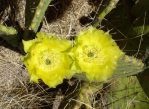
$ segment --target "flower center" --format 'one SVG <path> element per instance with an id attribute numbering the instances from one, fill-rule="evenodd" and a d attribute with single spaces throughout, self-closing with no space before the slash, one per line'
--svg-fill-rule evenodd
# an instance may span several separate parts
<path id="1" fill-rule="evenodd" d="M 44 50 L 46 51 L 42 51 L 40 54 L 39 61 L 38 59 L 39 65 L 43 70 L 54 70 L 60 62 L 61 57 L 58 55 L 60 54 L 54 51 Z"/>
<path id="2" fill-rule="evenodd" d="M 90 57 L 94 57 L 94 53 L 92 52 L 88 52 L 87 56 Z"/>
<path id="3" fill-rule="evenodd" d="M 98 48 L 94 46 L 87 46 L 87 45 L 83 47 L 83 51 L 85 56 L 86 54 L 85 58 L 87 55 L 87 58 L 93 58 L 91 59 L 97 58 L 100 52 Z"/>
<path id="4" fill-rule="evenodd" d="M 96 45 L 84 45 L 82 48 L 82 50 L 79 54 L 80 59 L 86 63 L 91 64 L 96 63 L 94 64 L 99 64 L 99 65 L 103 64 L 104 59 L 104 55 L 103 57 L 102 52 L 100 48 L 95 46 Z"/>
<path id="5" fill-rule="evenodd" d="M 50 65 L 51 64 L 51 60 L 47 58 L 45 61 L 45 63 L 46 65 Z"/>

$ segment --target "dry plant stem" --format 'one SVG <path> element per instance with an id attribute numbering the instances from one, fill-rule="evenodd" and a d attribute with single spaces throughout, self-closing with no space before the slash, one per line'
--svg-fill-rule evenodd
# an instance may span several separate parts
<path id="1" fill-rule="evenodd" d="M 35 32 L 36 33 L 41 22 L 44 16 L 45 12 L 47 9 L 49 5 L 52 0 L 40 0 L 40 1 L 35 12 L 35 14 L 33 18 L 32 22 L 29 28 L 29 30 L 31 30 Z"/>
<path id="2" fill-rule="evenodd" d="M 96 28 L 101 21 L 102 23 L 103 18 L 104 19 L 106 15 L 110 13 L 115 7 L 116 9 L 116 6 L 119 1 L 120 0 L 110 0 L 109 3 L 105 8 L 98 16 L 99 22 L 96 22 L 94 25 Z"/>

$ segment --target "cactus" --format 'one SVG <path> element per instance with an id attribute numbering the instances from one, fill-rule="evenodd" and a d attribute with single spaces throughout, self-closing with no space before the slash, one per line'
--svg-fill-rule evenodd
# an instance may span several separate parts
<path id="1" fill-rule="evenodd" d="M 147 84 L 149 80 L 148 77 L 148 68 L 147 64 L 146 67 L 143 62 L 140 60 L 132 56 L 124 55 L 124 56 L 120 58 L 117 63 L 117 59 L 116 58 L 117 66 L 114 66 L 114 69 L 111 70 L 113 74 L 113 76 L 106 81 L 110 81 L 120 78 L 119 80 L 122 81 L 123 86 L 122 84 L 117 88 L 121 89 L 126 82 L 127 85 L 127 81 L 123 80 L 124 78 L 127 79 L 127 77 L 136 76 L 137 76 L 140 83 L 143 89 L 147 96 L 149 96 L 149 89 L 148 84 Z M 111 67 L 111 65 L 108 66 L 109 62 L 108 60 L 103 69 L 103 65 L 99 70 L 99 66 L 95 67 L 98 69 L 97 73 L 88 72 L 88 78 L 85 77 L 87 76 L 83 73 L 87 70 L 86 69 L 80 72 L 82 73 L 76 73 L 78 69 L 76 71 L 74 77 L 81 80 L 81 86 L 80 84 L 79 94 L 77 96 L 77 100 L 76 98 L 77 103 L 74 108 L 81 108 L 82 104 L 87 108 L 94 108 L 93 103 L 93 95 L 101 89 L 103 88 L 103 81 L 93 81 L 95 80 L 93 79 L 98 77 L 94 74 L 98 74 L 100 70 L 101 71 L 102 74 L 104 72 L 100 69 L 104 70 L 104 69 L 108 67 L 106 66 Z M 35 0 L 33 1 L 27 0 L 26 9 L 25 25 L 24 34 L 23 38 L 26 39 L 26 38 L 31 36 L 30 32 L 28 31 L 31 31 L 36 34 L 43 19 L 45 12 L 52 1 L 53 0 Z M 15 47 L 20 47 L 19 44 L 19 40 L 20 38 L 18 34 L 19 31 L 12 27 L 8 27 L 3 25 L 0 25 L 0 37 L 7 41 L 10 44 Z M 98 16 L 97 15 L 99 21 L 95 22 L 92 26 L 97 27 L 99 24 L 105 17 L 107 15 L 115 8 L 119 1 L 120 0 L 110 0 L 109 3 Z M 47 83 L 49 82 L 49 78 L 45 80 L 46 77 L 41 71 L 37 73 L 40 74 L 45 77 L 40 79 L 43 79 L 49 87 L 53 87 L 55 88 L 58 84 L 62 83 L 62 80 L 58 81 L 59 82 L 54 84 L 52 83 Z M 138 26 L 133 28 L 134 30 L 137 34 L 142 33 L 148 34 L 148 26 L 145 26 L 144 31 L 141 30 L 142 26 Z M 81 47 L 78 46 L 80 43 L 83 43 L 88 40 L 88 42 L 83 45 L 91 44 L 91 40 L 85 39 L 82 40 L 82 42 L 80 41 L 78 45 L 75 41 L 74 48 L 77 46 L 79 51 Z M 32 55 L 25 56 L 28 58 L 34 58 L 34 54 L 35 54 L 40 57 L 41 56 L 37 54 L 39 50 L 38 49 L 43 47 L 41 46 L 38 48 L 39 47 L 37 46 L 35 51 L 36 53 L 32 53 Z M 114 50 L 112 51 L 110 47 L 106 47 L 110 49 L 106 49 L 104 53 L 108 53 L 105 55 L 110 55 Z M 32 75 L 32 79 L 36 82 L 38 82 L 38 78 L 35 77 L 35 75 Z M 24 52 L 25 50 L 26 54 L 30 47 L 25 46 L 27 47 L 24 47 Z M 69 64 L 65 58 L 64 58 L 66 65 L 66 67 L 68 63 L 71 68 L 73 64 Z M 93 67 L 89 67 L 92 66 L 86 67 L 86 64 L 84 64 L 83 67 L 88 68 L 91 71 Z M 57 72 L 60 72 L 63 68 L 63 66 L 60 67 Z M 69 75 L 62 75 L 62 79 L 67 77 Z M 61 48 L 60 41 L 58 41 L 57 45 Z M 77 64 L 75 67 L 77 66 L 79 69 L 83 62 L 79 65 Z M 116 57 L 116 54 L 115 54 L 111 56 L 111 60 L 112 60 L 115 55 Z M 39 66 L 36 66 L 36 62 L 34 66 L 37 69 L 39 69 Z M 34 67 L 31 71 L 34 71 L 33 74 L 36 74 Z M 93 53 L 89 53 L 89 57 L 92 57 Z M 59 74 L 51 81 L 53 82 L 59 75 Z M 38 41 L 44 40 L 44 36 Z M 50 43 L 46 43 L 47 48 L 51 45 L 47 45 Z M 53 42 L 54 41 L 49 41 L 52 46 Z M 52 47 L 54 48 L 50 48 L 51 51 L 56 48 Z M 25 43 L 31 46 L 31 43 Z M 111 87 L 112 91 L 114 89 L 115 91 L 115 88 Z M 119 94 L 116 94 L 116 96 L 123 94 L 123 93 Z M 77 61 L 82 59 L 83 55 L 81 58 L 77 60 Z M 36 60 L 37 64 L 38 62 L 38 57 Z M 47 61 L 45 61 L 49 64 L 51 62 Z M 89 78 L 89 77 L 93 75 L 93 78 Z M 111 101 L 110 97 L 107 101 Z M 96 43 L 93 40 L 92 44 Z M 35 61 L 32 61 L 28 64 L 32 63 L 31 64 Z M 94 34 L 92 34 L 88 36 L 92 36 Z M 99 64 L 99 62 L 98 62 L 94 64 Z M 109 71 L 105 72 L 109 74 Z M 50 74 L 46 72 L 48 76 Z M 108 97 L 111 95 L 107 94 Z M 97 41 L 98 38 L 94 40 Z M 108 38 L 110 37 L 112 36 L 108 36 Z M 66 55 L 70 55 L 69 53 Z M 61 64 L 61 65 L 65 65 L 65 64 Z M 102 80 L 104 79 L 100 79 L 98 80 Z M 77 58 L 75 57 L 76 58 L 71 58 L 73 59 Z M 112 61 L 114 64 L 115 62 Z M 27 61 L 26 64 L 28 65 Z M 86 35 L 85 38 L 87 38 Z M 41 65 L 41 63 L 38 64 Z M 97 45 L 99 44 L 94 44 Z M 103 58 L 106 59 L 108 58 Z M 115 103 L 114 106 L 115 108 Z M 62 39 L 61 42 L 62 43 Z"/>
<path id="2" fill-rule="evenodd" d="M 114 86 L 109 84 L 111 83 L 107 83 L 110 85 L 107 85 L 104 87 L 103 83 L 99 82 L 87 83 L 89 82 L 82 82 L 80 90 L 80 92 L 76 101 L 78 101 L 74 109 L 77 107 L 78 108 L 79 108 L 83 105 L 88 109 L 92 108 L 96 108 L 96 106 L 94 107 L 93 103 L 95 99 L 94 96 L 99 90 L 104 90 L 108 89 L 109 86 L 111 91 L 111 92 L 106 94 L 107 95 L 105 95 L 108 101 L 104 101 L 104 102 L 108 102 L 107 104 L 108 108 L 109 106 L 113 109 L 114 109 L 118 106 L 124 104 L 123 101 L 123 100 L 126 102 L 124 98 L 123 97 L 126 90 L 122 91 L 121 91 L 118 93 L 115 91 L 116 92 L 112 92 L 114 90 L 122 90 L 122 89 L 126 87 L 124 86 L 129 84 L 127 84 L 128 82 L 126 81 L 130 78 L 134 78 L 132 79 L 132 83 L 128 86 L 128 91 L 130 92 L 128 95 L 128 99 L 130 99 L 134 96 L 137 96 L 137 99 L 145 99 L 145 95 L 141 92 L 139 91 L 141 90 L 140 88 L 136 90 L 136 93 L 139 93 L 139 95 L 135 95 L 135 92 L 130 88 L 135 87 L 133 88 L 138 87 L 138 81 L 136 84 L 136 77 L 130 77 L 133 75 L 143 75 L 141 74 L 137 74 L 144 70 L 144 65 L 141 61 L 141 60 L 136 59 L 136 58 L 125 55 L 118 61 L 118 65 L 117 68 L 114 73 L 112 78 L 110 79 L 114 80 L 118 80 L 121 84 L 118 85 L 120 86 L 112 87 Z M 144 106 L 144 107 L 148 107 L 146 104 L 140 103 L 139 104 L 135 103 L 136 107 L 139 109 L 139 107 Z M 114 97 L 112 98 L 110 98 L 112 93 L 117 93 L 111 96 L 115 96 L 119 97 L 119 100 L 117 102 Z M 146 86 L 146 91 L 148 94 L 148 89 Z M 101 105 L 98 104 L 98 109 Z M 115 100 L 115 101 L 112 105 L 111 103 Z M 137 86 L 134 86 L 134 82 L 135 84 Z M 123 108 L 127 105 L 122 105 L 124 106 Z M 145 83 L 142 84 L 145 85 Z M 141 93 L 141 97 L 140 95 Z M 103 108 L 102 106 L 101 108 Z M 131 105 L 132 107 L 132 104 Z"/>
<path id="3" fill-rule="evenodd" d="M 7 41 L 8 43 L 14 47 L 17 47 L 19 44 L 19 37 L 16 35 L 18 34 L 17 30 L 12 27 L 7 27 L 3 25 L 0 24 L 0 37 Z"/>
<path id="4" fill-rule="evenodd" d="M 52 0 L 40 0 L 40 1 L 36 9 L 35 14 L 32 21 L 30 27 L 29 25 L 29 30 L 31 30 L 35 32 L 36 33 L 41 22 L 44 16 L 45 12 L 47 9 L 49 5 Z"/>
<path id="5" fill-rule="evenodd" d="M 32 20 L 35 14 L 36 8 L 38 5 L 40 1 L 41 0 L 31 0 L 33 1 L 30 0 L 26 0 L 26 4 L 25 13 L 25 28 L 28 29 L 32 22 Z"/>
<path id="6" fill-rule="evenodd" d="M 143 90 L 149 98 L 149 86 L 148 88 L 149 80 L 149 67 L 148 69 L 149 61 L 149 48 L 147 48 L 145 53 L 144 60 L 144 61 L 146 65 L 146 69 L 141 73 L 137 75 L 138 80 Z"/>
<path id="7" fill-rule="evenodd" d="M 115 7 L 116 9 L 116 6 L 119 1 L 120 0 L 110 0 L 109 3 L 105 8 L 98 16 L 99 20 L 102 21 L 109 12 L 111 12 Z"/>
<path id="8" fill-rule="evenodd" d="M 116 71 L 115 69 L 114 74 L 112 78 L 125 77 L 132 76 L 133 75 L 137 75 L 137 74 L 142 72 L 143 70 L 144 72 L 144 65 L 141 60 L 135 58 L 130 56 L 124 55 L 126 56 L 124 56 L 118 61 L 118 65 Z"/>
<path id="9" fill-rule="evenodd" d="M 47 9 L 49 5 L 52 0 L 41 0 L 39 1 L 27 1 L 26 6 L 25 25 L 25 27 L 26 25 L 24 34 L 23 38 L 26 39 L 28 39 L 28 36 L 31 36 L 28 34 L 32 34 L 28 31 L 32 31 L 36 33 L 42 20 L 44 16 L 45 12 Z M 15 47 L 18 47 L 20 42 L 19 43 L 19 39 L 18 41 L 19 37 L 16 30 L 15 29 L 11 27 L 7 27 L 2 25 L 0 25 L 0 37 L 1 37 L 5 40 L 10 44 Z M 31 8 L 36 8 L 36 10 L 34 10 Z"/>
<path id="10" fill-rule="evenodd" d="M 120 0 L 110 0 L 107 6 L 98 14 L 97 13 L 97 17 L 98 21 L 94 22 L 93 24 L 96 28 L 99 24 L 99 23 L 103 22 L 102 21 L 105 17 L 107 15 L 115 8 L 116 8 L 116 6 L 119 1 Z M 100 10 L 100 7 L 99 8 Z"/>
<path id="11" fill-rule="evenodd" d="M 36 33 L 38 31 L 40 24 L 42 21 L 46 11 L 48 7 L 52 0 L 37 0 L 36 2 L 36 0 L 33 2 L 29 0 L 27 0 L 26 9 L 26 15 L 25 24 L 26 28 L 23 36 L 23 39 L 28 40 L 28 39 L 32 39 L 33 38 L 29 37 L 31 34 L 34 35 L 31 33 Z"/>
<path id="12" fill-rule="evenodd" d="M 11 27 L 7 27 L 3 25 L 0 25 L 0 35 L 16 35 L 17 34 L 17 30 Z"/>
<path id="13" fill-rule="evenodd" d="M 115 109 L 119 107 L 121 107 L 121 109 L 148 109 L 149 107 L 149 105 L 145 102 L 148 102 L 148 100 L 145 94 L 140 86 L 138 81 L 136 77 L 134 76 L 132 77 L 118 78 L 113 81 L 112 83 L 113 84 L 109 86 L 110 90 L 109 89 L 105 96 L 106 97 L 108 102 L 104 101 L 105 102 L 104 106 L 111 109 Z"/>

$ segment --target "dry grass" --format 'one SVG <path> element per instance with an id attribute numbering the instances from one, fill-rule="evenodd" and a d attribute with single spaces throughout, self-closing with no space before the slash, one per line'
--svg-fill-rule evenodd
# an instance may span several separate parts
<path id="1" fill-rule="evenodd" d="M 0 108 L 3 109 L 25 109 L 23 108 L 32 109 L 37 109 L 41 106 L 42 102 L 46 102 L 50 101 L 47 99 L 51 97 L 51 96 L 44 95 L 40 97 L 40 95 L 44 94 L 46 89 L 45 90 L 37 88 L 35 88 L 39 85 L 36 86 L 29 84 L 29 79 L 28 74 L 24 68 L 22 63 L 20 60 L 21 55 L 7 48 L 0 46 Z"/>
<path id="2" fill-rule="evenodd" d="M 60 12 L 60 14 L 56 15 L 59 17 L 55 17 L 54 20 L 52 20 L 49 24 L 48 21 L 48 17 L 49 17 L 51 16 L 46 16 L 44 20 L 43 26 L 41 30 L 42 31 L 48 32 L 49 33 L 53 33 L 63 37 L 70 37 L 75 35 L 84 28 L 80 23 L 79 20 L 82 16 L 88 16 L 94 9 L 95 11 L 95 7 L 94 7 L 90 5 L 89 6 L 88 0 L 64 0 L 65 2 L 69 1 L 69 3 L 67 4 L 63 4 L 62 8 L 65 8 L 63 9 L 62 10 L 64 12 Z M 56 10 L 60 10 L 62 9 L 55 9 L 58 7 L 50 6 L 52 7 Z"/>

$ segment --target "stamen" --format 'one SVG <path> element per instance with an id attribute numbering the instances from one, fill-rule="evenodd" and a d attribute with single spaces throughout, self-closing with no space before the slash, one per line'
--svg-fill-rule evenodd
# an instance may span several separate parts
<path id="1" fill-rule="evenodd" d="M 46 59 L 45 62 L 46 65 L 50 65 L 51 64 L 51 60 L 50 59 Z"/>
<path id="2" fill-rule="evenodd" d="M 94 57 L 94 53 L 92 52 L 90 52 L 86 55 L 89 57 Z"/>

